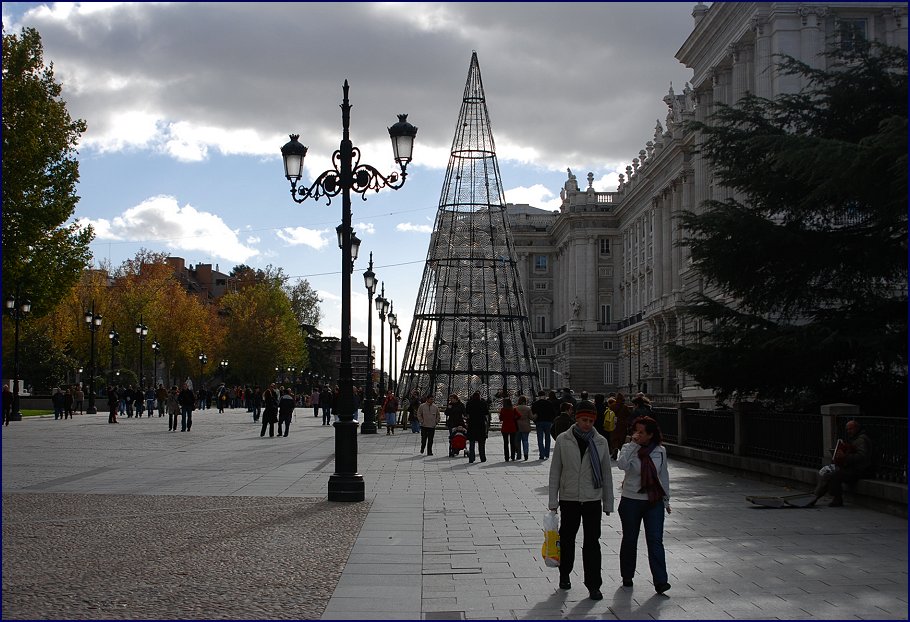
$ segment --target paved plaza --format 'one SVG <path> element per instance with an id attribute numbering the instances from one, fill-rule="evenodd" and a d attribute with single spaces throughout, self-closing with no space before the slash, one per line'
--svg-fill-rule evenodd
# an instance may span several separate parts
<path id="1" fill-rule="evenodd" d="M 605 516 L 603 536 L 604 600 L 591 602 L 582 583 L 579 552 L 571 591 L 558 589 L 558 569 L 545 567 L 540 557 L 549 463 L 537 461 L 533 432 L 530 461 L 504 463 L 500 435 L 489 438 L 486 463 L 467 464 L 465 457 L 449 458 L 445 433 L 438 430 L 433 457 L 419 455 L 419 435 L 404 431 L 359 436 L 358 467 L 365 480 L 365 503 L 328 503 L 327 481 L 334 468 L 334 429 L 300 408 L 287 438 L 262 438 L 245 409 L 196 411 L 191 432 L 168 432 L 166 418 L 126 419 L 112 426 L 104 413 L 56 421 L 51 417 L 27 418 L 2 429 L 3 554 L 2 619 L 796 619 L 908 619 L 907 520 L 859 507 L 768 509 L 747 504 L 745 495 L 787 494 L 788 489 L 709 470 L 676 460 L 670 462 L 673 513 L 666 520 L 665 541 L 672 589 L 665 595 L 654 594 L 642 538 L 634 588 L 622 588 L 618 575 L 619 515 Z M 614 489 L 618 489 L 622 473 L 614 469 Z"/>

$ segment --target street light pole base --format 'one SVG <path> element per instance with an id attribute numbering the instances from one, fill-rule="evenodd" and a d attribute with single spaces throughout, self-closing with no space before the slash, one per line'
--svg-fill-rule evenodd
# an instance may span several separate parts
<path id="1" fill-rule="evenodd" d="M 86 414 L 97 414 L 97 409 L 93 407 L 89 407 L 86 411 L 85 410 Z"/>
<path id="2" fill-rule="evenodd" d="M 343 502 L 361 502 L 365 500 L 365 491 L 363 478 L 359 473 L 351 474 L 336 474 L 330 475 L 328 486 L 328 501 Z"/>
<path id="3" fill-rule="evenodd" d="M 378 430 L 377 425 L 372 421 L 366 421 L 360 425 L 360 434 L 376 434 Z"/>

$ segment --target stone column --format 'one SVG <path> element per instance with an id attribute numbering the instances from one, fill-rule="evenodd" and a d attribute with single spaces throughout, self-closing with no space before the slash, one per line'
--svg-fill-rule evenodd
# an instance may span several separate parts
<path id="1" fill-rule="evenodd" d="M 586 322 L 584 330 L 593 332 L 597 330 L 597 324 L 599 320 L 598 297 L 599 269 L 597 260 L 599 252 L 597 237 L 592 236 L 587 239 L 587 270 L 585 274 L 586 278 L 586 296 L 585 309 L 583 315 Z"/>
<path id="2" fill-rule="evenodd" d="M 800 47 L 801 59 L 808 65 L 816 69 L 824 69 L 825 59 L 821 55 L 824 51 L 824 38 L 822 30 L 822 21 L 827 11 L 822 7 L 800 7 L 799 11 L 803 27 L 800 34 Z"/>
<path id="3" fill-rule="evenodd" d="M 769 29 L 766 19 L 762 18 L 753 18 L 752 25 L 755 32 L 755 41 L 753 71 L 754 93 L 760 97 L 770 98 L 772 93 L 772 81 L 774 72 L 773 61 L 771 49 L 771 40 L 769 34 Z"/>
<path id="4" fill-rule="evenodd" d="M 735 103 L 746 94 L 747 91 L 752 90 L 750 83 L 750 79 L 753 69 L 753 57 L 754 51 L 752 45 L 740 44 L 730 45 L 733 62 L 731 103 Z"/>
<path id="5" fill-rule="evenodd" d="M 662 192 L 653 199 L 652 203 L 655 215 L 654 232 L 654 291 L 655 299 L 659 300 L 663 297 L 664 291 L 664 276 L 667 272 L 666 257 L 664 245 L 664 221 L 666 217 L 664 200 Z"/>
<path id="6" fill-rule="evenodd" d="M 683 265 L 682 258 L 682 250 L 677 244 L 680 238 L 680 228 L 678 223 L 678 219 L 682 204 L 681 189 L 679 184 L 673 185 L 673 190 L 670 198 L 672 209 L 671 213 L 674 224 L 672 231 L 673 264 L 675 264 L 675 269 L 671 270 L 672 276 L 672 288 L 674 293 L 678 292 L 682 289 L 681 271 Z"/>

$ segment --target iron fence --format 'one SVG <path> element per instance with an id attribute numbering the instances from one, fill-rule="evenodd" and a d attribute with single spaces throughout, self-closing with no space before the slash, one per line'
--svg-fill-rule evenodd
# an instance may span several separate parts
<path id="1" fill-rule="evenodd" d="M 734 453 L 735 428 L 734 411 L 728 410 L 685 409 L 683 419 L 685 444 L 694 447 L 726 453 Z"/>
<path id="2" fill-rule="evenodd" d="M 679 443 L 678 424 L 678 409 L 671 407 L 652 407 L 652 413 L 660 428 L 662 436 L 665 442 L 674 443 Z"/>
<path id="3" fill-rule="evenodd" d="M 748 412 L 741 415 L 743 445 L 742 450 L 743 455 L 771 460 L 788 464 L 817 468 L 822 466 L 824 452 L 823 443 L 822 420 L 820 415 L 776 412 Z"/>

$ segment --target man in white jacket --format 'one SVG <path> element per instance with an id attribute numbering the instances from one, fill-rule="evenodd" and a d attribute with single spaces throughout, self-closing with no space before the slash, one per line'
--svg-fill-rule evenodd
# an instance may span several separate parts
<path id="1" fill-rule="evenodd" d="M 570 575 L 574 566 L 576 536 L 581 523 L 584 528 L 582 551 L 584 580 L 591 599 L 600 601 L 603 597 L 600 587 L 602 583 L 600 537 L 601 533 L 601 512 L 610 515 L 614 505 L 609 442 L 593 428 L 596 415 L 595 405 L 589 401 L 578 402 L 575 412 L 576 423 L 557 437 L 552 456 L 549 477 L 549 509 L 562 511 L 560 530 L 560 589 L 571 589 Z"/>

